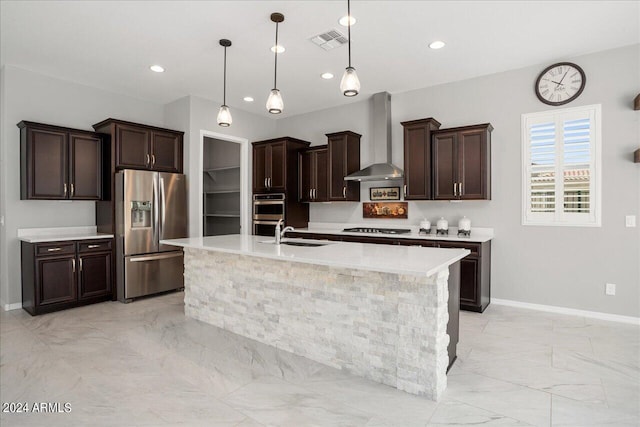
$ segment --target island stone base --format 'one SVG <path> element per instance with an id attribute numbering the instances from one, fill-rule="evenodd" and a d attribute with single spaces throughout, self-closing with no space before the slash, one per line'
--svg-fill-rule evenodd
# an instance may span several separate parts
<path id="1" fill-rule="evenodd" d="M 447 350 L 448 294 L 447 281 L 449 273 L 447 267 L 431 276 L 402 275 L 332 267 L 291 261 L 282 261 L 250 256 L 185 248 L 185 315 L 229 331 L 336 368 L 438 401 L 447 384 L 446 372 L 449 360 Z"/>

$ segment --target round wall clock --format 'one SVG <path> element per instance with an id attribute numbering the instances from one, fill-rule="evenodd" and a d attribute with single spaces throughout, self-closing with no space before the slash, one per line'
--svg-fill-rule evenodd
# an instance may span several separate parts
<path id="1" fill-rule="evenodd" d="M 573 63 L 565 62 L 561 62 L 552 65 L 543 70 L 538 77 L 535 84 L 535 91 L 536 95 L 540 101 L 546 104 L 556 106 L 567 104 L 577 98 L 583 92 L 586 82 L 586 77 L 584 72 L 581 67 Z"/>

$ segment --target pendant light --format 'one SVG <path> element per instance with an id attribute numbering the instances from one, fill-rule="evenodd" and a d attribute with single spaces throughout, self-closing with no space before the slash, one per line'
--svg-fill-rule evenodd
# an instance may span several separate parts
<path id="1" fill-rule="evenodd" d="M 226 104 L 226 53 L 227 47 L 231 46 L 231 41 L 227 39 L 219 39 L 219 44 L 224 47 L 224 64 L 223 103 L 220 108 L 217 117 L 217 122 L 219 126 L 225 127 L 229 127 L 232 123 L 232 117 L 229 108 Z"/>
<path id="2" fill-rule="evenodd" d="M 272 22 L 276 22 L 276 31 L 275 44 L 276 48 L 274 50 L 275 54 L 274 79 L 274 85 L 269 95 L 266 105 L 268 112 L 272 114 L 280 114 L 284 107 L 283 100 L 279 90 L 277 88 L 277 72 L 278 40 L 278 24 L 284 21 L 284 15 L 280 13 L 272 13 L 270 18 Z"/>
<path id="3" fill-rule="evenodd" d="M 355 69 L 351 65 L 351 36 L 350 32 L 351 24 L 350 4 L 350 0 L 347 0 L 348 6 L 348 16 L 347 20 L 348 36 L 348 54 L 349 62 L 341 81 L 340 88 L 344 96 L 352 97 L 358 95 L 360 88 L 360 83 Z"/>

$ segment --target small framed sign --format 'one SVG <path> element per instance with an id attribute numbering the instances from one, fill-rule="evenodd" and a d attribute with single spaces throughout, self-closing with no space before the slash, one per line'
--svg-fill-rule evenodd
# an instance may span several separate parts
<path id="1" fill-rule="evenodd" d="M 400 200 L 400 187 L 371 187 L 370 190 L 370 201 L 395 200 Z"/>

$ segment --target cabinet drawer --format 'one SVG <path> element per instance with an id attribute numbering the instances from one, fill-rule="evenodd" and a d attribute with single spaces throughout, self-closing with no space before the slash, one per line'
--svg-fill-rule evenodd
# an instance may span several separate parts
<path id="1" fill-rule="evenodd" d="M 479 256 L 480 250 L 480 244 L 469 243 L 447 242 L 439 241 L 439 247 L 444 248 L 456 248 L 467 249 L 471 251 L 470 256 Z"/>
<path id="2" fill-rule="evenodd" d="M 78 253 L 96 252 L 103 251 L 111 251 L 112 245 L 112 241 L 108 239 L 102 239 L 100 240 L 96 240 L 80 241 L 78 244 Z"/>
<path id="3" fill-rule="evenodd" d="M 36 244 L 36 256 L 53 256 L 71 254 L 75 254 L 75 242 L 49 242 L 47 243 Z"/>

